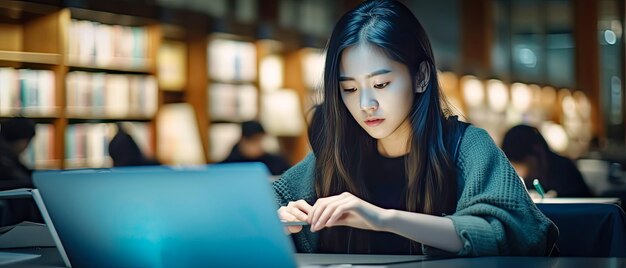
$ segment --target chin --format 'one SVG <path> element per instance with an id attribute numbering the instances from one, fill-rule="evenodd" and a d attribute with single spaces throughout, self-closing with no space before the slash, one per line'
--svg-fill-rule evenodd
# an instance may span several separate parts
<path id="1" fill-rule="evenodd" d="M 371 137 L 378 140 L 384 138 L 388 136 L 388 134 L 379 132 L 380 131 L 367 131 L 366 129 L 367 134 Z"/>

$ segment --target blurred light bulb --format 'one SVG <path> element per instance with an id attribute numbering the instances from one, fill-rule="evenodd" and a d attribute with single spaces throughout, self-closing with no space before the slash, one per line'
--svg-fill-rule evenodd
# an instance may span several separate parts
<path id="1" fill-rule="evenodd" d="M 487 82 L 487 86 L 488 102 L 491 109 L 497 112 L 501 112 L 505 110 L 508 104 L 509 96 L 508 91 L 504 83 L 498 80 L 492 79 Z"/>
<path id="2" fill-rule="evenodd" d="M 462 85 L 463 97 L 466 104 L 470 107 L 475 107 L 480 106 L 483 104 L 485 96 L 484 87 L 481 81 L 476 78 L 477 77 L 471 76 L 464 76 L 462 79 Z"/>
<path id="3" fill-rule="evenodd" d="M 520 83 L 514 83 L 511 87 L 512 103 L 514 108 L 522 112 L 526 112 L 530 108 L 532 99 L 531 91 L 530 87 L 524 84 Z"/>

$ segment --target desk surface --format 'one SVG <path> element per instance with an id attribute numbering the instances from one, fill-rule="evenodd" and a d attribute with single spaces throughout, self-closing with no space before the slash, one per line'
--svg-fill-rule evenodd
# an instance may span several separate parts
<path id="1" fill-rule="evenodd" d="M 622 267 L 626 268 L 626 258 L 585 258 L 563 257 L 556 258 L 542 257 L 489 257 L 467 258 L 439 259 L 427 259 L 423 256 L 346 255 L 324 254 L 296 254 L 298 261 L 305 267 L 319 267 L 334 264 L 340 267 L 352 263 L 359 266 L 396 267 L 481 267 L 505 267 L 509 268 L 522 267 L 548 267 L 553 268 L 568 267 Z M 55 248 L 39 248 L 35 249 L 25 249 L 3 250 L 4 251 L 35 254 L 42 254 L 40 258 L 22 262 L 10 264 L 9 267 L 63 267 L 63 263 L 58 253 Z"/>
<path id="2" fill-rule="evenodd" d="M 598 203 L 603 204 L 615 204 L 620 205 L 621 202 L 619 198 L 612 197 L 582 198 L 560 198 L 533 198 L 533 202 L 537 204 L 594 204 Z"/>

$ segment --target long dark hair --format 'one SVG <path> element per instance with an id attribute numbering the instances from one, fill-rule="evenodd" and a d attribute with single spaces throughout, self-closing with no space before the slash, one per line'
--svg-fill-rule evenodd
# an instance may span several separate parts
<path id="1" fill-rule="evenodd" d="M 414 92 L 418 83 L 419 66 L 423 61 L 429 68 L 430 78 L 424 93 L 415 93 L 411 110 L 408 116 L 412 130 L 409 142 L 409 153 L 404 157 L 407 181 L 406 204 L 408 211 L 437 215 L 453 212 L 456 205 L 456 176 L 455 167 L 446 150 L 443 134 L 447 126 L 435 67 L 435 63 L 430 43 L 424 30 L 418 20 L 408 8 L 399 2 L 390 0 L 374 0 L 364 2 L 341 17 L 336 25 L 328 42 L 324 73 L 324 104 L 319 107 L 323 121 L 320 128 L 318 143 L 319 149 L 316 153 L 316 174 L 315 187 L 318 198 L 336 195 L 346 191 L 362 198 L 368 197 L 360 171 L 365 159 L 376 149 L 375 145 L 376 141 L 365 132 L 352 117 L 341 99 L 339 85 L 339 66 L 342 53 L 346 48 L 363 42 L 380 48 L 391 59 L 406 65 L 412 77 Z M 322 230 L 320 241 L 320 252 L 350 252 L 350 239 L 359 239 L 359 235 L 353 235 L 351 229 L 336 227 Z"/>

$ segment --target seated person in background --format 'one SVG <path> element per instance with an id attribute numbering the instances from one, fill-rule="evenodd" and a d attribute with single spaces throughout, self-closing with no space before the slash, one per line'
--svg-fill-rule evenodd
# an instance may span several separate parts
<path id="1" fill-rule="evenodd" d="M 551 150 L 543 137 L 537 129 L 533 127 L 525 125 L 517 125 L 509 130 L 504 137 L 502 145 L 502 149 L 511 162 L 519 176 L 523 178 L 526 185 L 527 189 L 534 189 L 532 181 L 537 178 L 546 192 L 553 191 L 555 196 L 564 197 L 588 197 L 592 196 L 590 189 L 585 183 L 581 174 L 572 160 L 559 155 Z"/>
<path id="2" fill-rule="evenodd" d="M 12 118 L 0 124 L 0 180 L 5 181 L 9 180 L 21 184 L 26 187 L 32 187 L 31 177 L 32 175 L 32 170 L 22 163 L 19 156 L 25 151 L 33 137 L 35 136 L 35 125 L 30 119 L 24 118 Z"/>
<path id="3" fill-rule="evenodd" d="M 33 188 L 32 177 L 32 170 L 21 162 L 20 156 L 26 149 L 35 135 L 35 123 L 30 119 L 18 117 L 0 123 L 0 190 L 6 190 L 22 188 Z M 30 199 L 13 199 L 9 200 L 1 200 L 0 211 L 0 225 L 10 225 L 25 221 L 42 222 L 41 216 L 34 202 Z"/>
<path id="4" fill-rule="evenodd" d="M 157 165 L 161 165 L 158 161 L 149 158 L 144 155 L 135 141 L 124 129 L 122 125 L 118 124 L 117 123 L 118 131 L 109 144 L 108 150 L 113 162 L 113 166 L 117 167 L 126 166 L 136 166 Z"/>
<path id="5" fill-rule="evenodd" d="M 261 162 L 267 166 L 272 175 L 279 175 L 289 168 L 290 168 L 290 164 L 282 157 L 265 152 L 262 146 L 262 143 L 265 133 L 264 129 L 260 123 L 256 121 L 246 121 L 241 124 L 241 128 L 242 136 L 239 142 L 233 146 L 231 152 L 226 159 L 221 162 L 223 163 L 238 162 Z"/>

